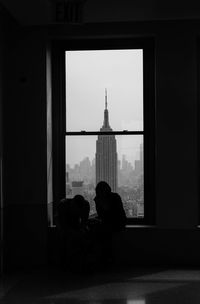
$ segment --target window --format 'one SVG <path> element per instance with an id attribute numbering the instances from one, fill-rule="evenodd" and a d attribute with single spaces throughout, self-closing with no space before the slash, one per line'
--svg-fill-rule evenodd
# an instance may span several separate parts
<path id="1" fill-rule="evenodd" d="M 154 159 L 155 151 L 154 128 L 155 115 L 154 110 L 154 71 L 153 44 L 151 39 L 141 40 L 133 40 L 129 39 L 119 40 L 77 40 L 65 42 L 54 47 L 53 76 L 53 121 L 54 151 L 53 155 L 54 165 L 54 200 L 64 197 L 72 197 L 76 194 L 82 194 L 90 203 L 90 214 L 96 213 L 94 201 L 96 184 L 102 180 L 108 182 L 113 191 L 119 193 L 122 199 L 128 220 L 130 224 L 139 223 L 154 223 L 154 206 L 155 202 L 154 195 Z"/>

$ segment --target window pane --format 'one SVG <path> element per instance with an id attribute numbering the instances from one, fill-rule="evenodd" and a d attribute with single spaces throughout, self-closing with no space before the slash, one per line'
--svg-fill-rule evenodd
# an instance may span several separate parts
<path id="1" fill-rule="evenodd" d="M 108 50 L 86 51 L 66 51 L 66 128 L 67 132 L 84 130 L 89 131 L 99 131 L 103 124 L 103 118 L 105 107 L 109 112 L 109 121 L 110 127 L 114 130 L 143 130 L 143 49 L 136 49 L 132 50 Z"/>
<path id="2" fill-rule="evenodd" d="M 101 180 L 108 182 L 114 192 L 118 192 L 122 199 L 127 216 L 128 217 L 144 217 L 144 202 L 143 161 L 143 135 L 100 135 L 98 136 L 66 136 L 66 197 L 72 197 L 77 194 L 82 194 L 90 202 L 91 214 L 96 213 L 94 201 L 96 183 Z"/>

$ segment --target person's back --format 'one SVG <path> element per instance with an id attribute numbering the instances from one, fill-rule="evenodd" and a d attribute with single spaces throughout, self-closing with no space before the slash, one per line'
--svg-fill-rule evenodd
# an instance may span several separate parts
<path id="1" fill-rule="evenodd" d="M 98 216 L 104 225 L 109 225 L 112 230 L 113 228 L 113 231 L 118 231 L 125 227 L 126 221 L 126 216 L 121 198 L 119 194 L 112 192 L 110 187 L 107 183 L 102 181 L 103 182 L 98 183 L 98 184 L 96 188 L 96 194 L 97 194 L 95 198 L 96 208 Z"/>
<path id="2" fill-rule="evenodd" d="M 79 218 L 80 218 L 78 209 L 76 205 L 74 203 L 73 199 L 62 199 L 59 204 L 57 208 L 57 226 L 62 234 L 66 234 L 69 229 L 75 229 L 75 230 L 79 229 L 79 222 L 80 222 Z"/>
<path id="3" fill-rule="evenodd" d="M 76 195 L 73 199 L 74 204 L 77 206 L 78 210 L 79 218 L 79 222 L 80 228 L 85 229 L 87 227 L 88 217 L 89 219 L 90 206 L 88 201 L 84 199 L 85 198 L 81 195 Z"/>
<path id="4" fill-rule="evenodd" d="M 94 226 L 94 236 L 96 252 L 97 264 L 101 267 L 110 265 L 114 259 L 113 250 L 113 238 L 116 233 L 120 231 L 125 227 L 126 221 L 126 217 L 121 198 L 119 194 L 111 192 L 110 186 L 106 182 L 102 181 L 97 184 L 96 189 L 96 195 L 95 199 L 96 209 L 99 222 L 98 220 L 95 228 Z"/>
<path id="5" fill-rule="evenodd" d="M 119 231 L 125 227 L 126 223 L 126 215 L 124 210 L 122 201 L 120 195 L 117 193 L 115 193 L 111 192 L 108 198 L 108 199 L 110 203 L 110 212 L 108 213 L 108 217 L 110 218 L 106 219 L 106 220 L 110 221 L 114 231 Z"/>
<path id="6" fill-rule="evenodd" d="M 72 270 L 81 270 L 82 266 L 84 265 L 87 253 L 88 248 L 88 242 L 86 232 L 83 228 L 84 228 L 89 214 L 89 202 L 85 201 L 83 197 L 79 195 L 74 197 L 73 199 L 62 199 L 58 207 L 58 222 L 57 226 L 61 236 L 61 250 L 62 266 L 69 268 Z"/>

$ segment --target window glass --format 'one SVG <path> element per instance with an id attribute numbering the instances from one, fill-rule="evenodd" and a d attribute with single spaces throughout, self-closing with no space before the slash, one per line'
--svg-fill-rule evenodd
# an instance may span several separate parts
<path id="1" fill-rule="evenodd" d="M 127 49 L 125 50 L 70 51 L 65 51 L 66 61 L 66 131 L 98 131 L 102 125 L 103 112 L 105 108 L 105 99 L 107 99 L 107 107 L 109 111 L 110 127 L 114 130 L 132 130 L 139 131 L 143 130 L 143 49 Z"/>
<path id="2" fill-rule="evenodd" d="M 90 203 L 90 213 L 92 214 L 96 213 L 94 201 L 96 183 L 101 180 L 108 182 L 114 192 L 118 192 L 122 199 L 127 216 L 128 217 L 144 217 L 144 186 L 143 173 L 144 169 L 143 162 L 143 135 L 101 135 L 89 136 L 85 135 L 83 136 L 66 136 L 66 197 L 72 197 L 77 194 L 82 194 Z"/>

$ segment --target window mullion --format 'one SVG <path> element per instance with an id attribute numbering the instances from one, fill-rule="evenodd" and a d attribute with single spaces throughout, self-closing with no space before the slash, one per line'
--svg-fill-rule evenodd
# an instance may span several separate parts
<path id="1" fill-rule="evenodd" d="M 65 132 L 65 135 L 68 136 L 74 136 L 78 135 L 76 136 L 93 135 L 144 135 L 144 131 L 110 131 L 106 132 L 96 131 L 71 131 L 73 132 L 69 131 L 71 132 Z"/>

